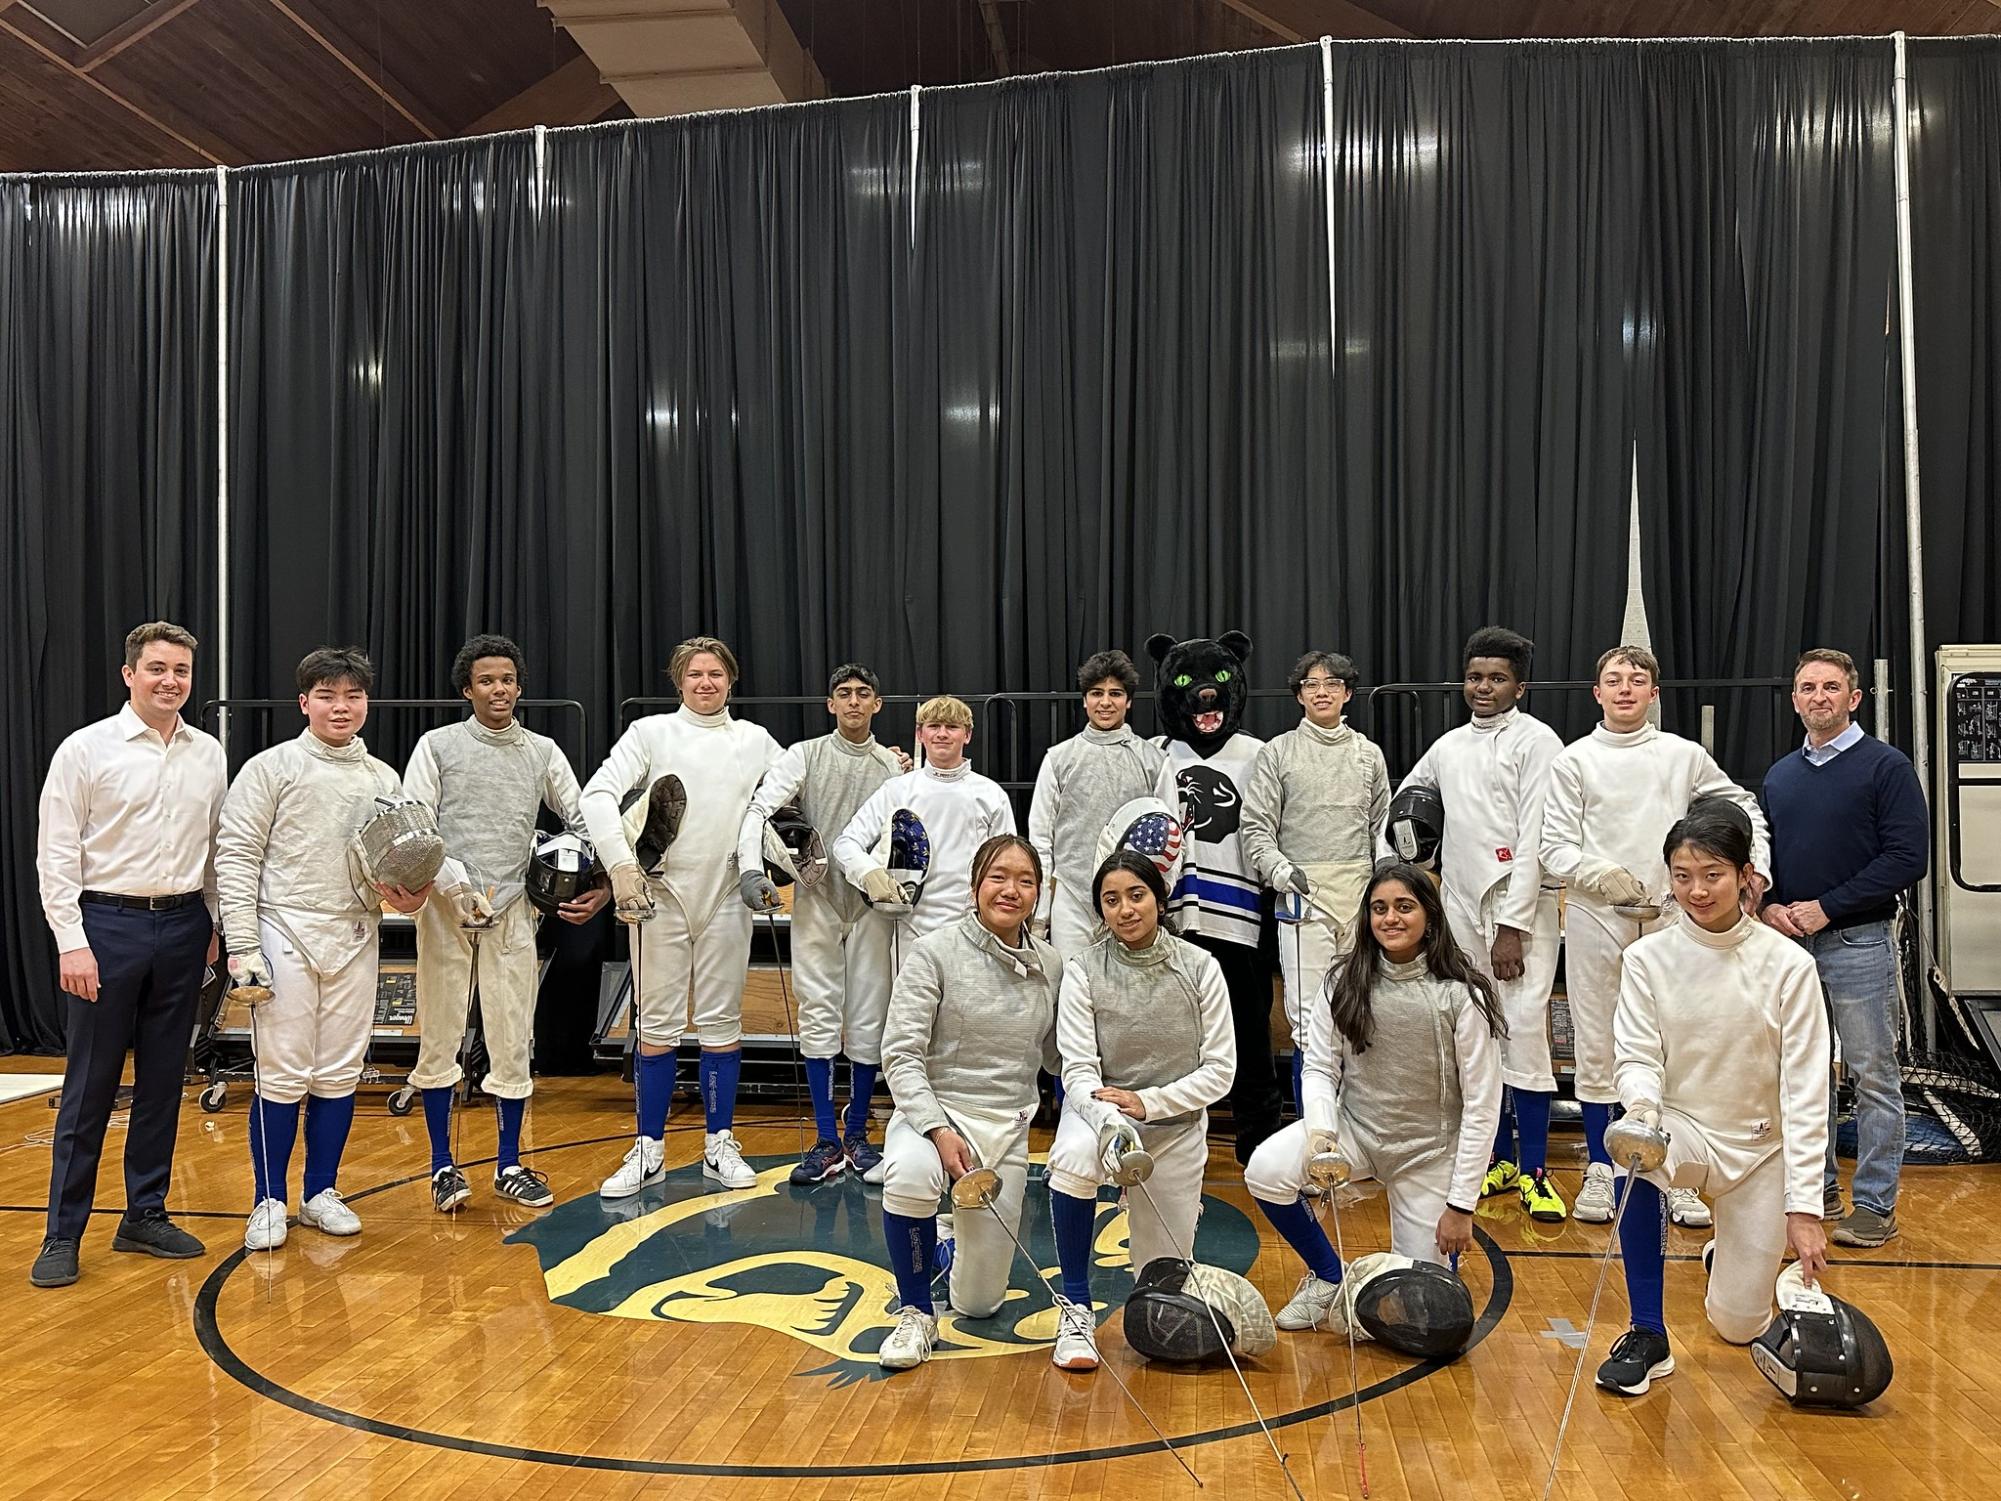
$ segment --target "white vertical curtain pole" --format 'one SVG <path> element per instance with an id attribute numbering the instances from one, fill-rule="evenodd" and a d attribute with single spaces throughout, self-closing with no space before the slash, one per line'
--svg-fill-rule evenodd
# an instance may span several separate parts
<path id="1" fill-rule="evenodd" d="M 1329 305 L 1330 371 L 1337 395 L 1341 376 L 1342 351 L 1338 325 L 1335 255 L 1336 180 L 1333 144 L 1332 110 L 1333 106 L 1333 39 L 1324 35 L 1320 40 L 1322 67 L 1323 120 L 1321 145 L 1324 207 L 1324 217 Z"/>
<path id="2" fill-rule="evenodd" d="M 1923 788 L 1930 773 L 1929 675 L 1923 554 L 1912 235 L 1910 203 L 1910 114 L 1908 93 L 1906 32 L 1894 33 L 1895 183 L 1895 219 L 1903 420 L 1905 516 L 1907 543 L 1912 721 L 1912 756 Z M 1923 948 L 1930 949 L 1934 938 L 1932 875 L 1919 883 L 1919 908 Z M 1935 1020 L 1928 1005 L 1924 1010 L 1928 1048 L 1932 1044 Z"/>
<path id="3" fill-rule="evenodd" d="M 920 148 L 921 134 L 920 86 L 914 84 L 909 91 L 909 147 L 910 161 L 909 184 L 909 241 L 914 246 L 917 217 Z"/>
<path id="4" fill-rule="evenodd" d="M 229 716 L 227 701 L 231 695 L 230 527 L 228 370 L 229 242 L 229 198 L 227 169 L 219 164 L 215 169 L 217 192 L 216 229 L 216 495 L 217 663 L 217 697 L 224 702 L 218 715 L 217 733 L 226 756 L 228 748 Z"/>
<path id="5" fill-rule="evenodd" d="M 547 129 L 545 125 L 537 124 L 534 128 L 534 172 L 532 188 L 532 199 L 534 210 L 538 215 L 545 212 L 547 199 L 546 156 L 546 143 Z"/>

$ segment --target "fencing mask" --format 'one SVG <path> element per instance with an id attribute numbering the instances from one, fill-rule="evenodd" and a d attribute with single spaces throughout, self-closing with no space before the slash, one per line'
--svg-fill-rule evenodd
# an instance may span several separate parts
<path id="1" fill-rule="evenodd" d="M 1127 1343 L 1144 1358 L 1175 1364 L 1195 1364 L 1223 1360 L 1225 1346 L 1239 1358 L 1256 1357 L 1276 1345 L 1276 1331 L 1268 1305 L 1247 1279 L 1227 1269 L 1165 1256 L 1148 1263 L 1140 1273 L 1121 1313 Z"/>
<path id="2" fill-rule="evenodd" d="M 1780 1275 L 1778 1289 L 1779 1310 L 1769 1326 L 1751 1343 L 1750 1354 L 1761 1373 L 1793 1406 L 1850 1409 L 1863 1407 L 1888 1389 L 1894 1374 L 1893 1358 L 1879 1329 L 1862 1311 L 1816 1287 L 1805 1287 L 1796 1262 Z"/>
<path id="3" fill-rule="evenodd" d="M 555 835 L 536 834 L 533 850 L 524 878 L 524 891 L 530 904 L 545 914 L 554 914 L 560 906 L 581 896 L 597 880 L 599 868 L 594 852 L 588 842 L 574 834 L 566 832 Z"/>
<path id="4" fill-rule="evenodd" d="M 775 884 L 782 887 L 796 882 L 801 890 L 809 890 L 819 884 L 829 870 L 828 856 L 818 833 L 794 804 L 787 804 L 774 812 L 766 822 L 762 847 L 765 872 Z"/>
<path id="5" fill-rule="evenodd" d="M 622 810 L 622 823 L 627 840 L 642 871 L 651 876 L 657 876 L 668 849 L 677 837 L 687 806 L 687 790 L 678 775 L 668 773 L 655 780 L 643 795 L 630 799 Z"/>
<path id="6" fill-rule="evenodd" d="M 903 891 L 902 907 L 915 907 L 930 866 L 930 846 L 925 826 L 917 814 L 908 808 L 896 808 L 874 852 L 883 861 L 886 871 Z"/>
<path id="7" fill-rule="evenodd" d="M 1471 1294 L 1462 1280 L 1445 1266 L 1388 1253 L 1374 1253 L 1356 1259 L 1346 1271 L 1350 1302 L 1357 1325 L 1376 1341 L 1398 1352 L 1425 1359 L 1447 1358 L 1460 1352 L 1471 1337 L 1475 1316 Z"/>
<path id="8" fill-rule="evenodd" d="M 1445 809 L 1438 792 L 1429 786 L 1405 786 L 1391 799 L 1384 836 L 1399 860 L 1428 868 L 1435 863 L 1445 824 Z"/>
<path id="9" fill-rule="evenodd" d="M 1116 850 L 1129 848 L 1150 858 L 1164 878 L 1170 879 L 1180 856 L 1184 831 L 1173 810 L 1159 798 L 1149 796 L 1129 800 L 1116 810 L 1101 831 L 1097 845 L 1095 865 L 1100 865 Z"/>
<path id="10" fill-rule="evenodd" d="M 446 855 L 433 810 L 428 805 L 405 797 L 376 796 L 367 817 L 353 837 L 352 846 L 364 877 L 374 884 L 416 891 L 434 881 Z"/>

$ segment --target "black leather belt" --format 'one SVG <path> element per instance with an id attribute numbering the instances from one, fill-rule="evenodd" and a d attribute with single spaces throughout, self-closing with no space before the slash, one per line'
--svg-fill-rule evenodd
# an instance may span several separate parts
<path id="1" fill-rule="evenodd" d="M 135 896 L 106 892 L 86 890 L 79 896 L 82 902 L 146 911 L 163 911 L 179 909 L 203 901 L 203 893 L 199 891 L 161 896 Z"/>

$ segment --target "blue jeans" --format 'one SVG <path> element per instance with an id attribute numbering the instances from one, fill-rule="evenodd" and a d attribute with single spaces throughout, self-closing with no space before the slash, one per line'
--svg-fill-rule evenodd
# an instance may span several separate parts
<path id="1" fill-rule="evenodd" d="M 1888 920 L 1817 932 L 1804 941 L 1814 957 L 1829 1001 L 1833 1027 L 1839 1038 L 1842 1059 L 1854 1084 L 1858 1146 L 1852 1193 L 1854 1204 L 1887 1215 L 1895 1209 L 1906 1130 L 1905 1109 L 1896 1050 L 1898 1021 L 1896 958 Z M 1834 1133 L 1837 1115 L 1836 1092 L 1831 1084 L 1825 1183 L 1830 1188 L 1837 1184 Z"/>

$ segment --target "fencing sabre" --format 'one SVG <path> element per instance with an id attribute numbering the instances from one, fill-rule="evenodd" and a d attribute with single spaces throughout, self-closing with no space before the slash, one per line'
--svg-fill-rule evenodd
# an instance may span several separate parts
<path id="1" fill-rule="evenodd" d="M 464 1162 L 460 1151 L 464 1105 L 469 1104 L 473 1086 L 469 1072 L 472 1056 L 473 1018 L 481 996 L 479 984 L 479 962 L 481 938 L 486 930 L 493 925 L 490 915 L 486 922 L 461 919 L 460 930 L 468 935 L 470 946 L 467 996 L 464 1027 L 459 1048 L 460 1084 L 466 1092 L 466 1101 L 454 1100 L 452 1109 L 451 1150 L 455 1167 Z"/>
<path id="2" fill-rule="evenodd" d="M 1627 1167 L 1628 1174 L 1617 1197 L 1608 1236 L 1563 1412 L 1552 1448 L 1550 1464 L 1541 1496 L 1546 1501 L 1552 1492 L 1563 1445 L 1583 1370 L 1590 1351 L 1590 1341 L 1607 1273 L 1619 1243 L 1619 1229 L 1635 1176 L 1656 1170 L 1666 1161 L 1669 1138 L 1664 1131 L 1628 1115 L 1608 1125 L 1604 1145 L 1614 1161 Z"/>
<path id="3" fill-rule="evenodd" d="M 1250 1388 L 1213 1306 L 1203 1299 L 1219 1341 L 1258 1424 L 1294 1495 L 1300 1501 L 1306 1501 L 1305 1495 L 1290 1469 L 1287 1456 L 1279 1450 L 1271 1429 Z M 1170 1223 L 1160 1212 L 1144 1178 L 1132 1184 L 1146 1200 L 1176 1254 L 1191 1268 L 1196 1264 L 1190 1248 L 1184 1248 L 1174 1236 Z"/>
<path id="4" fill-rule="evenodd" d="M 1353 1175 L 1353 1165 L 1335 1141 L 1309 1156 L 1306 1165 L 1307 1181 L 1320 1190 L 1318 1199 L 1328 1205 L 1331 1218 L 1335 1251 L 1344 1271 L 1344 1284 L 1337 1295 L 1342 1301 L 1348 1345 L 1350 1384 L 1350 1406 L 1353 1414 L 1360 1494 L 1366 1500 L 1370 1495 L 1359 1389 L 1358 1359 L 1354 1309 L 1345 1280 L 1347 1262 L 1341 1227 L 1339 1192 L 1348 1185 Z M 1318 1203 L 1312 1212 L 1319 1218 Z"/>
<path id="5" fill-rule="evenodd" d="M 618 917 L 628 925 L 629 974 L 631 995 L 628 1028 L 633 1070 L 635 1121 L 635 1139 L 643 1138 L 643 1121 L 639 1098 L 641 1073 L 640 1060 L 641 958 L 643 925 L 654 918 L 657 908 L 649 892 L 643 892 L 644 901 L 619 908 Z"/>
<path id="6" fill-rule="evenodd" d="M 807 1150 L 803 1112 L 805 1107 L 800 1041 L 788 982 L 786 960 L 780 949 L 775 903 L 763 907 L 772 946 L 792 1047 L 795 1100 L 795 1126 L 801 1160 L 805 1157 Z"/>
<path id="7" fill-rule="evenodd" d="M 1658 919 L 1664 910 L 1663 904 L 1649 900 L 1636 902 L 1615 904 L 1612 911 L 1636 923 L 1636 939 L 1645 936 L 1647 923 Z"/>
<path id="8" fill-rule="evenodd" d="M 951 1185 L 951 1198 L 956 1208 L 967 1210 L 983 1208 L 989 1210 L 1007 1235 L 1035 1281 L 1047 1291 L 1058 1314 L 1072 1306 L 1041 1271 L 998 1206 L 1001 1185 L 998 1171 L 982 1166 L 971 1139 L 961 1132 L 960 1136 L 974 1165 Z M 1124 1396 L 1162 1444 L 1199 1489 L 1205 1488 L 1203 1480 L 1143 1406 L 1114 1365 L 1105 1359 L 1096 1338 L 1095 1316 L 1089 1309 L 1085 1310 L 1090 1327 L 1085 1336 L 1102 1369 L 1110 1373 Z M 1130 1169 L 1126 1168 L 1127 1157 L 1144 1158 L 1143 1173 L 1150 1176 L 1153 1160 L 1142 1149 L 1120 1156 L 1121 1170 L 1138 1171 L 1141 1165 L 1135 1161 Z"/>
<path id="9" fill-rule="evenodd" d="M 259 1008 L 273 997 L 273 989 L 268 985 L 252 985 L 236 984 L 231 992 L 244 1000 L 248 1013 L 251 1049 L 253 1134 L 256 1138 L 259 1160 L 267 1193 L 274 1187 L 270 1170 L 268 1134 L 263 1118 L 265 1101 L 261 1081 L 261 1051 L 259 1045 L 257 1019 Z M 264 1288 L 267 1303 L 270 1298 L 272 1286 L 271 1271 L 274 1263 L 275 1247 L 267 1235 Z"/>

